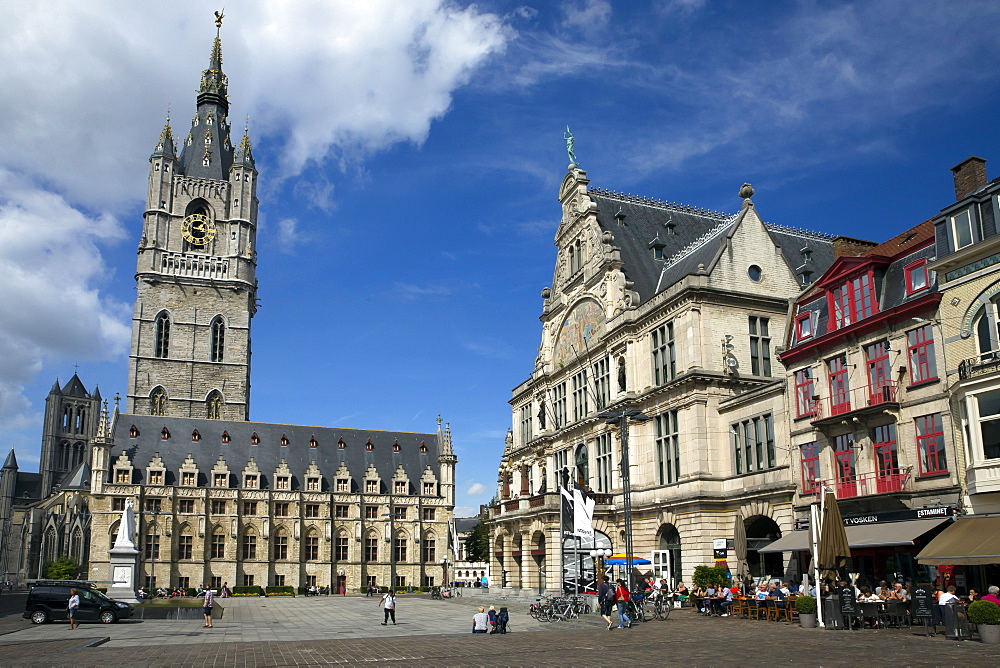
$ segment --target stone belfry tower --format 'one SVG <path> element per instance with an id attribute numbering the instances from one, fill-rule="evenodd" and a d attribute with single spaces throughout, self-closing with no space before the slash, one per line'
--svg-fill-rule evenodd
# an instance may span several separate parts
<path id="1" fill-rule="evenodd" d="M 217 15 L 217 34 L 212 45 L 209 67 L 203 72 L 197 99 L 197 110 L 178 157 L 169 117 L 150 159 L 147 199 L 137 263 L 137 293 L 133 318 L 127 408 L 129 413 L 235 420 L 249 419 L 251 320 L 256 310 L 256 270 L 257 174 L 247 131 L 237 147 L 231 143 L 227 79 L 222 70 L 221 16 Z"/>

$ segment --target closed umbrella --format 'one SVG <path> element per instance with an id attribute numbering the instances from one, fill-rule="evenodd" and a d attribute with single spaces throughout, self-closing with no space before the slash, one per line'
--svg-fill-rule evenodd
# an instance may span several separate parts
<path id="1" fill-rule="evenodd" d="M 747 561 L 747 540 L 745 524 L 742 514 L 737 514 L 736 521 L 734 539 L 734 546 L 737 563 L 736 575 L 739 581 L 743 582 L 744 576 L 748 575 Z"/>
<path id="2" fill-rule="evenodd" d="M 841 570 L 846 568 L 851 555 L 848 539 L 834 492 L 827 491 L 825 498 L 817 562 L 817 566 L 821 572 L 820 578 L 839 582 Z"/>

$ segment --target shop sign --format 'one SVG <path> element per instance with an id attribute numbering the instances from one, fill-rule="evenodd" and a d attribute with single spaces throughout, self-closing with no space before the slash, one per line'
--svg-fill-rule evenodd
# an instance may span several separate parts
<path id="1" fill-rule="evenodd" d="M 953 515 L 953 507 L 928 508 L 888 511 L 843 517 L 844 526 L 852 526 L 909 520 L 914 519 L 932 519 L 949 517 Z"/>

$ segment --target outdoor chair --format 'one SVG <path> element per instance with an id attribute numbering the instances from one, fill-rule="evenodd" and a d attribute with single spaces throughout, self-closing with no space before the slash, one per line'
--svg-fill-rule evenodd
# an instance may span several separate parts
<path id="1" fill-rule="evenodd" d="M 777 609 L 777 617 L 778 621 L 786 621 L 790 623 L 792 622 L 792 609 L 793 603 L 787 599 L 783 601 L 776 601 Z"/>
<path id="2" fill-rule="evenodd" d="M 766 619 L 769 621 L 778 621 L 778 612 L 777 601 L 773 599 L 769 598 L 766 601 Z"/>
<path id="3" fill-rule="evenodd" d="M 762 600 L 758 600 L 754 599 L 751 604 L 753 607 L 755 620 L 766 619 L 767 615 L 767 610 L 766 601 Z"/>
<path id="4" fill-rule="evenodd" d="M 885 611 L 881 614 L 891 623 L 901 627 L 907 620 L 907 613 L 903 601 L 897 600 L 887 600 Z"/>
<path id="5" fill-rule="evenodd" d="M 798 617 L 799 614 L 796 607 L 796 601 L 798 597 L 794 595 L 786 598 L 786 608 L 788 616 L 790 622 L 794 622 Z"/>
<path id="6" fill-rule="evenodd" d="M 878 623 L 882 614 L 879 603 L 865 602 L 858 603 L 859 615 L 862 619 L 862 629 L 864 621 L 869 621 L 873 626 L 873 628 L 878 628 Z"/>

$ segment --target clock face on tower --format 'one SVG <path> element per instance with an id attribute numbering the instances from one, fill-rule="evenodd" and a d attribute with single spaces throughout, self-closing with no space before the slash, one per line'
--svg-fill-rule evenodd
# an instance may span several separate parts
<path id="1" fill-rule="evenodd" d="M 181 230 L 183 238 L 193 245 L 200 246 L 204 246 L 213 240 L 216 234 L 216 228 L 214 222 L 210 220 L 208 216 L 202 213 L 194 213 L 185 217 L 182 222 Z"/>

